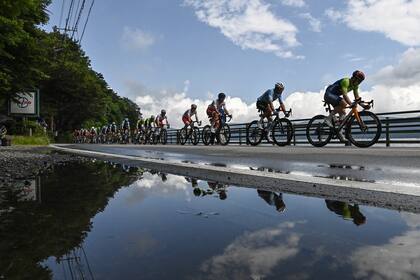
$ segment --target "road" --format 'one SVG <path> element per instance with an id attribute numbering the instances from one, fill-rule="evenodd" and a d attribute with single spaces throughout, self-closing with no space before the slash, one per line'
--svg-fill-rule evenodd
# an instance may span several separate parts
<path id="1" fill-rule="evenodd" d="M 420 148 L 409 148 L 405 147 L 393 148 L 377 147 L 366 149 L 351 147 L 333 147 L 319 148 L 298 146 L 280 147 L 221 146 L 186 146 L 164 145 L 149 146 L 129 145 L 106 145 L 78 144 L 67 146 L 73 148 L 114 154 L 143 157 L 144 158 L 159 159 L 172 162 L 186 162 L 206 165 L 223 166 L 245 170 L 256 170 L 313 177 L 328 178 L 336 180 L 357 181 L 395 185 L 420 187 Z"/>

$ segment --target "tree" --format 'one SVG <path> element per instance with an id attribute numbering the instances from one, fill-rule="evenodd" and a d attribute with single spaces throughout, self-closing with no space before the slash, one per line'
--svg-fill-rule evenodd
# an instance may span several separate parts
<path id="1" fill-rule="evenodd" d="M 0 107 L 7 100 L 23 89 L 32 89 L 34 85 L 45 77 L 40 67 L 41 62 L 45 57 L 44 53 L 45 49 L 39 43 L 40 38 L 44 35 L 37 25 L 46 23 L 49 19 L 45 8 L 50 4 L 51 0 L 0 0 L 0 98 Z"/>

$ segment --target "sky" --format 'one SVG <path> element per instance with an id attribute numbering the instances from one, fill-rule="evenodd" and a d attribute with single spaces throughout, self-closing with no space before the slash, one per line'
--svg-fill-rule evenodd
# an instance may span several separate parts
<path id="1" fill-rule="evenodd" d="M 256 98 L 277 82 L 281 82 L 286 86 L 283 98 L 287 108 L 293 108 L 293 118 L 301 118 L 323 113 L 322 100 L 325 87 L 339 79 L 350 75 L 356 68 L 364 71 L 367 78 L 361 86 L 363 99 L 375 99 L 375 112 L 420 109 L 420 0 L 256 0 L 130 0 L 120 1 L 102 0 L 95 2 L 81 45 L 91 59 L 93 68 L 103 74 L 108 83 L 119 95 L 128 97 L 138 103 L 145 115 L 156 114 L 162 108 L 167 109 L 170 122 L 176 126 L 181 125 L 181 115 L 194 101 L 199 107 L 199 117 L 204 120 L 206 106 L 220 91 L 228 94 L 227 105 L 233 113 L 235 122 L 244 122 L 254 119 L 257 115 L 255 104 Z M 51 21 L 44 28 L 50 31 L 53 26 L 63 26 L 63 17 L 60 25 L 63 1 L 66 7 L 70 1 L 53 0 L 49 8 Z"/>

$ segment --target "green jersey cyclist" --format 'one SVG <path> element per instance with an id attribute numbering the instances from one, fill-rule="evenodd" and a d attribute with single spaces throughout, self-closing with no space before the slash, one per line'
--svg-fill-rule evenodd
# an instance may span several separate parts
<path id="1" fill-rule="evenodd" d="M 360 101 L 361 99 L 359 96 L 359 85 L 365 78 L 365 74 L 361 71 L 357 70 L 353 72 L 353 73 L 351 78 L 343 78 L 328 86 L 325 92 L 324 97 L 325 102 L 333 106 L 335 108 L 331 111 L 329 116 L 325 120 L 326 124 L 331 127 L 333 126 L 332 122 L 335 117 L 335 114 L 339 113 L 339 119 L 342 120 L 346 117 L 346 107 L 352 104 L 352 102 L 348 95 L 348 93 L 352 90 L 356 101 Z M 368 110 L 369 106 L 368 105 L 361 104 L 361 106 Z"/>

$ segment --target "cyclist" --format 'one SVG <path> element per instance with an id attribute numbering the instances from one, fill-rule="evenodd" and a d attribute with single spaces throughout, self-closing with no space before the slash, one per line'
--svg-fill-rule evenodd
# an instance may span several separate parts
<path id="1" fill-rule="evenodd" d="M 227 116 L 232 117 L 232 116 L 229 112 L 226 107 L 225 100 L 226 96 L 225 93 L 219 93 L 218 96 L 217 100 L 214 100 L 208 107 L 206 111 L 207 114 L 210 120 L 212 132 L 213 134 L 219 127 L 220 129 L 220 121 L 221 117 Z"/>
<path id="2" fill-rule="evenodd" d="M 144 123 L 145 129 L 149 129 L 154 127 L 155 123 L 155 116 L 153 115 L 152 114 L 149 118 L 145 119 Z"/>
<path id="3" fill-rule="evenodd" d="M 160 114 L 156 117 L 155 121 L 156 127 L 161 128 L 163 128 L 164 124 L 168 124 L 166 113 L 166 110 L 162 109 Z"/>
<path id="4" fill-rule="evenodd" d="M 198 122 L 197 109 L 197 105 L 193 104 L 192 103 L 191 108 L 184 112 L 184 113 L 182 117 L 182 120 L 185 125 L 185 127 L 188 127 L 192 122 L 192 116 L 196 116 L 195 117 L 196 122 Z"/>
<path id="5" fill-rule="evenodd" d="M 114 134 L 116 134 L 118 130 L 117 127 L 116 123 L 114 122 L 113 121 L 111 125 L 110 123 L 110 132 Z"/>
<path id="6" fill-rule="evenodd" d="M 276 83 L 274 88 L 265 91 L 257 100 L 256 105 L 257 109 L 263 112 L 263 118 L 267 118 L 269 124 L 267 129 L 270 130 L 272 125 L 272 116 L 275 111 L 273 101 L 278 100 L 280 105 L 278 109 L 284 112 L 286 117 L 288 116 L 285 106 L 282 100 L 282 94 L 284 90 L 284 85 L 281 83 Z M 270 142 L 273 142 L 269 133 L 267 137 Z M 261 125 L 263 124 L 258 124 Z"/>
<path id="7" fill-rule="evenodd" d="M 129 131 L 130 129 L 130 123 L 128 118 L 126 117 L 123 121 L 121 127 L 124 132 L 127 130 Z"/>
<path id="8" fill-rule="evenodd" d="M 149 137 L 151 132 L 153 132 L 153 130 L 155 126 L 155 116 L 153 115 L 152 114 L 149 118 L 145 119 L 144 124 L 145 132 L 147 137 Z"/>
<path id="9" fill-rule="evenodd" d="M 96 141 L 97 131 L 95 127 L 92 126 L 90 130 L 90 139 L 91 143 L 97 142 Z"/>
<path id="10" fill-rule="evenodd" d="M 345 118 L 346 114 L 345 110 L 347 106 L 353 104 L 348 96 L 348 92 L 353 91 L 354 96 L 356 101 L 360 101 L 359 93 L 358 91 L 360 83 L 365 79 L 365 74 L 361 71 L 357 70 L 353 72 L 353 73 L 351 78 L 343 78 L 328 86 L 325 92 L 324 97 L 325 102 L 333 106 L 335 108 L 331 111 L 329 116 L 325 120 L 326 124 L 331 127 L 333 126 L 332 122 L 335 121 L 335 114 L 339 113 L 339 120 L 341 121 Z M 361 106 L 368 110 L 369 105 L 361 104 Z"/>

